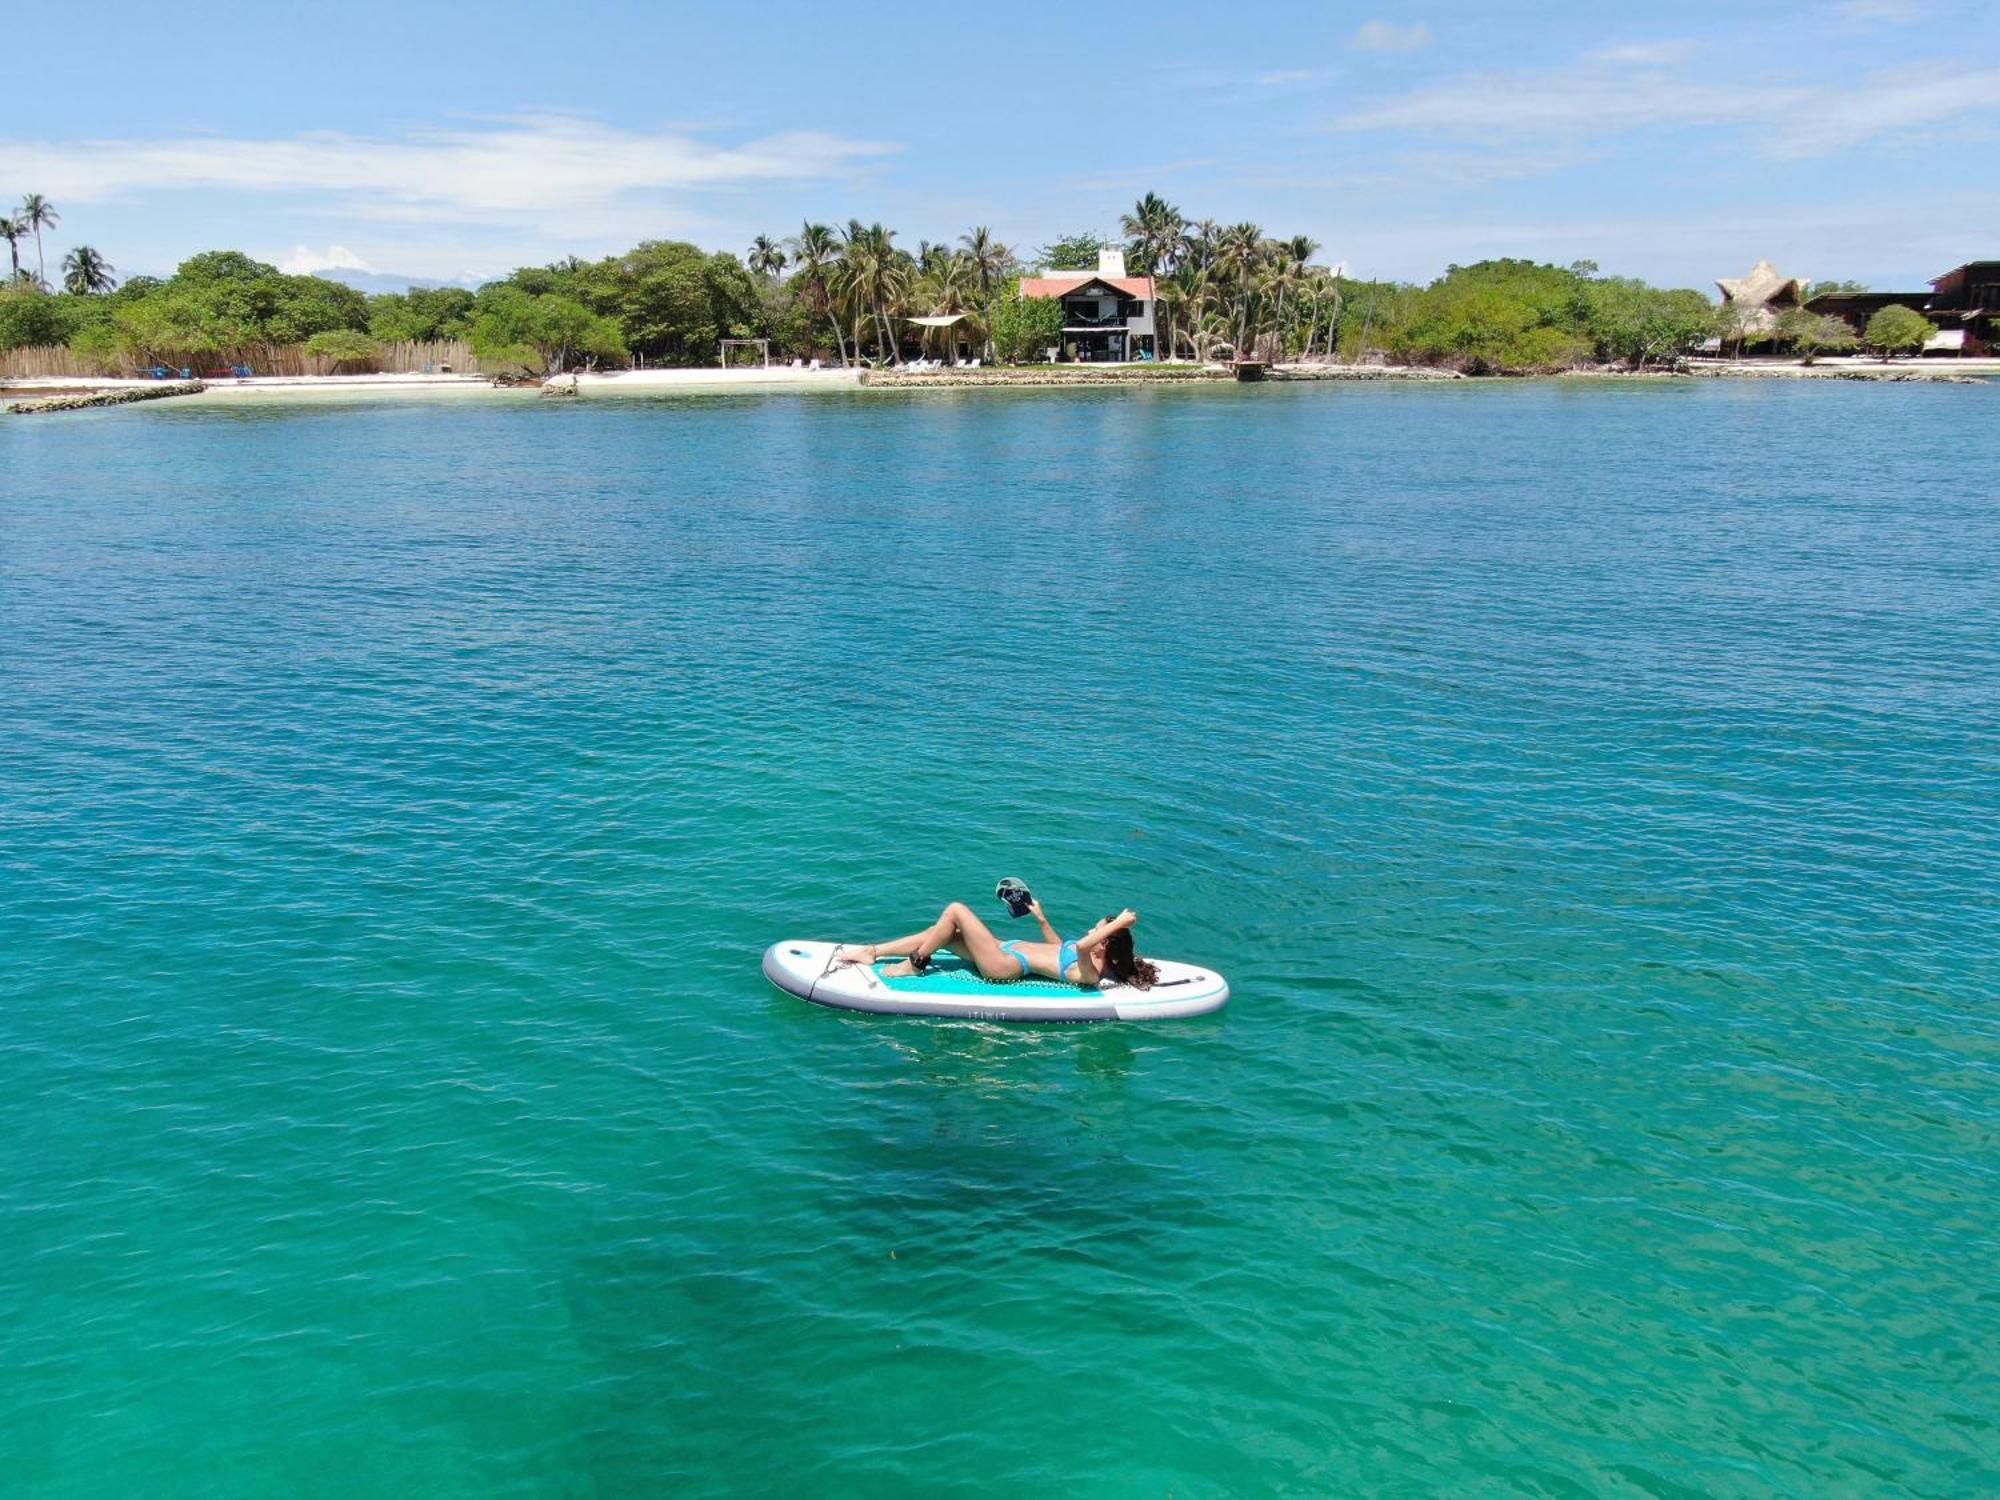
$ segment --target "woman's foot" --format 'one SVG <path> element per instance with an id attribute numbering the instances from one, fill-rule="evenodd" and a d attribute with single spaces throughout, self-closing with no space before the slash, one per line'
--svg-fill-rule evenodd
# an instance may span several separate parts
<path id="1" fill-rule="evenodd" d="M 836 965 L 853 964 L 874 964 L 877 960 L 877 953 L 874 945 L 841 945 L 836 948 L 831 961 Z"/>
<path id="2" fill-rule="evenodd" d="M 928 971 L 931 965 L 932 954 L 926 953 L 919 949 L 910 954 L 901 962 L 880 971 L 885 977 L 909 977 L 923 974 Z"/>

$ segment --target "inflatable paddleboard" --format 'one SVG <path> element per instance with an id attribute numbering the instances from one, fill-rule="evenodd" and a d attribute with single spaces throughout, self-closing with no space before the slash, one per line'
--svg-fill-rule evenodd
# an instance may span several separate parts
<path id="1" fill-rule="evenodd" d="M 1223 1008 L 1229 997 L 1228 985 L 1218 973 L 1185 964 L 1152 959 L 1160 977 L 1150 989 L 1114 984 L 1093 991 L 1039 977 L 999 982 L 985 980 L 973 965 L 945 951 L 936 955 L 926 974 L 891 978 L 880 971 L 898 962 L 835 964 L 832 959 L 838 945 L 824 941 L 790 940 L 772 944 L 763 957 L 763 972 L 776 987 L 816 1004 L 873 1013 L 950 1017 L 991 1021 L 1088 1021 L 1168 1019 L 1203 1014 Z"/>

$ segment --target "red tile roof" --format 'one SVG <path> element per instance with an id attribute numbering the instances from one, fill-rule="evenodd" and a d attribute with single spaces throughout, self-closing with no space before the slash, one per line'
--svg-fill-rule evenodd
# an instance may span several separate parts
<path id="1" fill-rule="evenodd" d="M 1156 296 L 1153 279 L 1149 277 L 1104 277 L 1095 272 L 1078 271 L 1045 277 L 1023 278 L 1020 284 L 1020 295 L 1031 298 L 1058 297 L 1074 291 L 1089 283 L 1101 281 L 1131 297 L 1150 301 Z"/>

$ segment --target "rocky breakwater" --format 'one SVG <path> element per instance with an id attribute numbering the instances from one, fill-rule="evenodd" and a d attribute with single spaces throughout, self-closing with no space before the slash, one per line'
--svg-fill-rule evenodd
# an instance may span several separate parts
<path id="1" fill-rule="evenodd" d="M 1272 381 L 1423 381 L 1456 380 L 1470 378 L 1455 370 L 1416 366 L 1327 364 L 1312 363 L 1271 366 L 1262 378 Z"/>
<path id="2" fill-rule="evenodd" d="M 860 383 L 871 388 L 1017 387 L 1092 386 L 1226 381 L 1232 378 L 1227 367 L 1190 365 L 1124 366 L 1056 365 L 975 369 L 910 370 L 898 368 L 865 370 Z"/>
<path id="3" fill-rule="evenodd" d="M 1687 372 L 1697 377 L 1733 379 L 1789 379 L 1867 381 L 1897 383 L 1946 383 L 1966 385 L 1982 385 L 1988 377 L 1943 369 L 1852 366 L 1781 366 L 1747 365 L 1697 365 Z"/>
<path id="4" fill-rule="evenodd" d="M 12 413 L 22 415 L 105 407 L 200 393 L 207 387 L 200 380 L 133 387 L 128 387 L 14 402 L 7 408 Z"/>

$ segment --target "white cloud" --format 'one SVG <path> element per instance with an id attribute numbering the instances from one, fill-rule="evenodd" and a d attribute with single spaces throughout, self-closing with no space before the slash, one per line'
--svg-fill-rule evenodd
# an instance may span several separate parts
<path id="1" fill-rule="evenodd" d="M 1782 160 L 1825 155 L 1870 141 L 1910 137 L 1973 114 L 2000 111 L 2000 68 L 1922 67 L 1823 83 L 1788 83 L 1766 76 L 1750 81 L 1689 78 L 1652 70 L 1638 72 L 1589 59 L 1569 68 L 1544 73 L 1492 72 L 1452 78 L 1357 110 L 1336 123 L 1346 129 L 1430 132 L 1475 142 L 1505 142 L 1511 150 L 1524 141 L 1589 142 L 1630 131 L 1722 126 L 1749 131 L 1758 154 Z"/>
<path id="2" fill-rule="evenodd" d="M 305 275 L 328 270 L 347 270 L 371 274 L 376 268 L 345 247 L 337 244 L 329 245 L 321 252 L 302 244 L 294 247 L 291 253 L 280 261 L 279 269 L 286 274 Z"/>
<path id="3" fill-rule="evenodd" d="M 1418 50 L 1430 44 L 1434 38 L 1430 27 L 1422 23 L 1403 25 L 1372 18 L 1360 26 L 1349 39 L 1348 45 L 1352 50 L 1375 52 L 1406 52 Z"/>
<path id="4" fill-rule="evenodd" d="M 1587 54 L 1586 61 L 1613 65 L 1650 67 L 1671 65 L 1687 60 L 1695 50 L 1692 43 L 1685 41 L 1660 41 L 1662 42 L 1621 44 L 1602 47 Z"/>
<path id="5" fill-rule="evenodd" d="M 539 113 L 380 138 L 322 131 L 274 139 L 199 137 L 56 142 L 0 140 L 0 158 L 59 202 L 99 202 L 169 191 L 222 191 L 291 196 L 340 213 L 380 219 L 490 223 L 550 222 L 604 210 L 633 195 L 841 177 L 898 148 L 894 143 L 851 140 L 813 130 L 782 133 L 724 146 L 687 132 L 626 130 L 574 114 Z"/>

